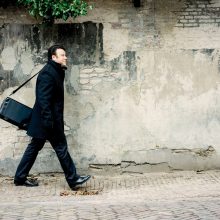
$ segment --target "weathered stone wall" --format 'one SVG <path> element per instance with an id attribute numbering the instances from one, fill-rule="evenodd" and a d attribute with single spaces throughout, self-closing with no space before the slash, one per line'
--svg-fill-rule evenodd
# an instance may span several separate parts
<path id="1" fill-rule="evenodd" d="M 71 154 L 79 169 L 94 171 L 142 172 L 195 169 L 199 170 L 220 168 L 220 49 L 220 2 L 216 0 L 141 0 L 141 8 L 134 8 L 132 1 L 105 0 L 96 0 L 94 9 L 90 11 L 88 16 L 79 18 L 75 20 L 70 19 L 64 24 L 59 20 L 52 28 L 40 25 L 26 14 L 24 10 L 10 7 L 6 10 L 0 9 L 0 60 L 0 84 L 1 100 L 23 81 L 38 71 L 46 62 L 46 49 L 53 43 L 60 42 L 66 45 L 69 59 L 69 68 L 66 74 L 65 85 L 65 128 Z M 24 131 L 18 131 L 7 123 L 0 121 L 0 173 L 12 175 L 29 140 Z M 59 171 L 60 167 L 54 152 L 48 144 L 42 151 L 33 168 L 32 172 L 42 172 Z M 18 92 L 16 98 L 31 106 L 34 100 L 34 79 L 25 88 Z"/>

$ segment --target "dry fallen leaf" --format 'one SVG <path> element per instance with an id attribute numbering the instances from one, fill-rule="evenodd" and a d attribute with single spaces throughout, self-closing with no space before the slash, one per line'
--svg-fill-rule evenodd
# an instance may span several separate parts
<path id="1" fill-rule="evenodd" d="M 60 196 L 64 196 L 79 195 L 98 195 L 99 191 L 97 190 L 89 190 L 91 191 L 83 190 L 72 191 L 70 190 L 65 190 L 60 192 Z"/>

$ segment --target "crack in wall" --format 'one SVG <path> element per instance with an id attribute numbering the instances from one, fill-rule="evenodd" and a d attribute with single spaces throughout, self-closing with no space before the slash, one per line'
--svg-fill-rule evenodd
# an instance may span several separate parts
<path id="1" fill-rule="evenodd" d="M 89 168 L 93 170 L 98 170 L 102 171 L 107 170 L 114 170 L 116 169 L 121 172 L 126 173 L 124 172 L 140 173 L 144 173 L 144 170 L 151 170 L 151 167 L 156 167 L 158 166 L 163 167 L 161 166 L 168 167 L 172 170 L 172 169 L 167 162 L 153 163 L 143 162 L 145 163 L 137 163 L 134 161 L 121 161 L 121 163 L 113 164 L 89 164 Z M 136 170 L 132 170 L 133 168 L 137 168 Z M 139 172 L 139 168 L 142 167 L 142 168 Z"/>
<path id="2" fill-rule="evenodd" d="M 180 154 L 181 153 L 192 153 L 199 156 L 203 157 L 207 157 L 212 155 L 216 153 L 216 149 L 215 151 L 214 147 L 210 146 L 206 149 L 200 149 L 202 148 L 194 149 L 172 149 L 171 151 L 174 153 Z"/>
<path id="3" fill-rule="evenodd" d="M 135 160 L 123 160 L 119 163 L 111 164 L 97 164 L 99 163 L 93 164 L 89 164 L 89 168 L 94 171 L 109 172 L 113 171 L 117 171 L 123 173 L 139 173 L 164 171 L 165 172 L 173 171 L 194 170 L 198 171 L 203 170 L 209 170 L 209 163 L 216 155 L 216 151 L 214 147 L 210 146 L 205 149 L 204 148 L 184 149 L 186 148 L 181 149 L 168 149 L 164 148 L 160 150 L 163 152 L 164 150 L 164 155 L 160 162 L 153 162 L 158 160 L 158 157 L 156 160 L 157 155 L 163 155 L 158 153 L 158 149 L 154 149 L 156 155 L 152 154 L 152 150 L 145 150 L 146 156 L 140 160 L 146 159 L 146 161 L 138 162 L 134 159 Z M 149 157 L 148 152 L 152 156 L 153 157 Z M 137 158 L 141 159 L 136 155 Z M 194 160 L 196 156 L 196 161 Z M 142 154 L 143 156 L 143 151 Z"/>

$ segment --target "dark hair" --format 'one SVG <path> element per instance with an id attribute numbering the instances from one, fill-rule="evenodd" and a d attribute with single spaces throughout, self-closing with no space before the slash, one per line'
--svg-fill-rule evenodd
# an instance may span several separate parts
<path id="1" fill-rule="evenodd" d="M 51 60 L 52 59 L 52 55 L 56 55 L 56 50 L 59 49 L 63 49 L 65 52 L 66 50 L 63 45 L 59 44 L 56 44 L 52 46 L 48 49 L 48 60 Z"/>

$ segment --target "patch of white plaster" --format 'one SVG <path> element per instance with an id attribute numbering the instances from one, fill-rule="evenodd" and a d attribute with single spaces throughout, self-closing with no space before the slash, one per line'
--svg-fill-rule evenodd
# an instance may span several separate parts
<path id="1" fill-rule="evenodd" d="M 3 69 L 7 71 L 11 71 L 14 70 L 15 66 L 16 66 L 17 60 L 15 56 L 15 52 L 13 48 L 14 47 L 7 47 L 2 51 L 1 56 L 1 63 L 3 67 Z"/>
<path id="2" fill-rule="evenodd" d="M 32 59 L 32 55 L 29 53 L 22 53 L 21 56 L 21 68 L 24 75 L 29 75 L 31 72 L 34 66 L 34 63 Z"/>

